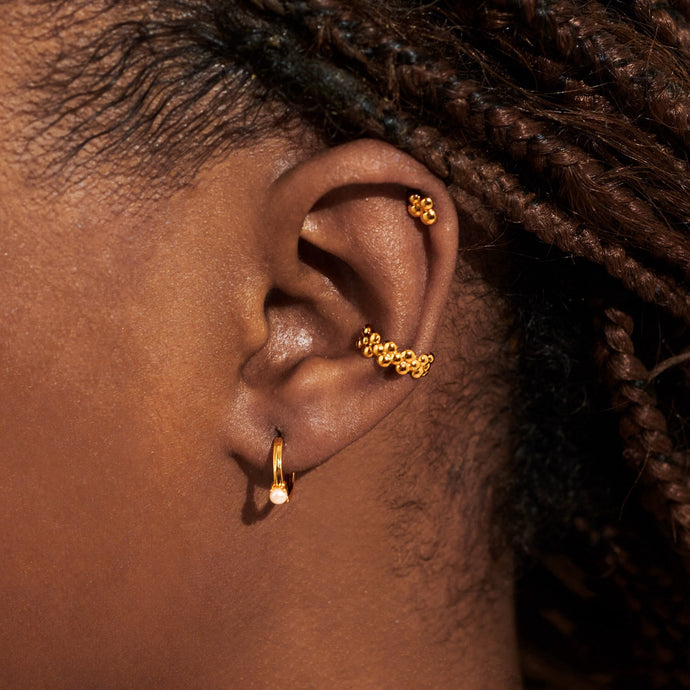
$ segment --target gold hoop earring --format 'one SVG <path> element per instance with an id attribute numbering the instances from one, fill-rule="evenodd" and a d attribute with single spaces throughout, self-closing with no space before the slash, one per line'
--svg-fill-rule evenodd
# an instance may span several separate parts
<path id="1" fill-rule="evenodd" d="M 408 199 L 408 212 L 412 217 L 419 218 L 422 223 L 427 226 L 433 225 L 437 220 L 437 214 L 433 207 L 434 203 L 431 197 L 423 197 L 419 194 L 411 194 Z"/>
<path id="2" fill-rule="evenodd" d="M 370 325 L 365 325 L 356 344 L 357 349 L 367 358 L 375 357 L 378 365 L 384 368 L 393 366 L 398 374 L 402 375 L 409 374 L 416 379 L 426 376 L 434 359 L 433 353 L 417 355 L 410 348 L 400 351 L 395 343 L 391 341 L 382 342 L 381 334 L 375 333 Z"/>
<path id="3" fill-rule="evenodd" d="M 282 465 L 282 456 L 284 443 L 282 437 L 275 437 L 273 441 L 272 451 L 273 481 L 269 493 L 269 498 L 270 502 L 276 505 L 280 505 L 289 502 L 289 497 L 293 488 L 295 475 L 294 473 L 288 476 L 288 481 L 284 480 Z"/>

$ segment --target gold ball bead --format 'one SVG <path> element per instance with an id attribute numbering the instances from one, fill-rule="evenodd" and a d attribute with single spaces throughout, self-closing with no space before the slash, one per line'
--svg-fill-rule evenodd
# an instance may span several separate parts
<path id="1" fill-rule="evenodd" d="M 429 210 L 433 208 L 433 201 L 431 197 L 427 197 L 420 200 L 419 204 L 424 211 Z"/>
<path id="2" fill-rule="evenodd" d="M 402 353 L 403 359 L 409 363 L 415 359 L 415 354 L 413 350 L 407 349 Z"/>
<path id="3" fill-rule="evenodd" d="M 366 357 L 370 358 L 375 354 L 370 346 L 365 346 L 362 350 L 362 354 Z"/>
<path id="4" fill-rule="evenodd" d="M 410 373 L 413 378 L 418 379 L 422 377 L 423 375 L 422 371 L 420 370 L 414 370 L 416 371 L 411 371 Z"/>
<path id="5" fill-rule="evenodd" d="M 380 343 L 381 339 L 381 338 L 380 334 L 376 333 L 371 333 L 370 338 L 371 345 L 372 344 Z"/>
<path id="6" fill-rule="evenodd" d="M 409 367 L 407 363 L 403 361 L 399 362 L 396 366 L 396 372 L 401 375 L 405 374 L 409 371 Z"/>
<path id="7" fill-rule="evenodd" d="M 380 343 L 376 343 L 371 347 L 373 354 L 378 355 L 376 356 L 383 354 L 384 350 L 384 346 Z"/>
<path id="8" fill-rule="evenodd" d="M 423 212 L 421 206 L 414 204 L 416 205 L 412 205 L 408 206 L 408 212 L 411 216 L 416 218 L 421 216 Z"/>
<path id="9" fill-rule="evenodd" d="M 434 357 L 433 353 L 431 353 L 427 356 L 429 357 L 429 362 L 430 364 L 434 362 Z"/>
<path id="10" fill-rule="evenodd" d="M 366 325 L 362 330 L 362 335 L 365 336 L 371 335 L 372 331 L 372 330 L 371 326 Z"/>
<path id="11" fill-rule="evenodd" d="M 428 226 L 433 225 L 437 220 L 437 215 L 433 208 L 425 211 L 421 214 L 420 219 L 422 223 Z"/>
<path id="12" fill-rule="evenodd" d="M 379 355 L 377 360 L 379 365 L 383 367 L 387 367 L 391 365 L 392 356 L 389 354 L 384 353 L 384 354 Z"/>
<path id="13" fill-rule="evenodd" d="M 394 364 L 396 364 L 402 361 L 402 355 L 403 354 L 398 351 L 397 351 L 393 354 L 393 358 L 392 360 Z"/>
<path id="14" fill-rule="evenodd" d="M 421 195 L 414 193 L 416 194 L 411 194 L 408 199 L 410 205 L 416 205 L 420 204 L 421 200 L 422 200 Z"/>
<path id="15" fill-rule="evenodd" d="M 383 347 L 384 348 L 384 352 L 387 353 L 393 354 L 393 353 L 397 352 L 397 346 L 394 342 L 390 341 L 387 341 Z"/>
<path id="16" fill-rule="evenodd" d="M 429 357 L 425 354 L 421 354 L 418 358 L 419 361 L 422 366 L 427 366 L 429 362 Z"/>

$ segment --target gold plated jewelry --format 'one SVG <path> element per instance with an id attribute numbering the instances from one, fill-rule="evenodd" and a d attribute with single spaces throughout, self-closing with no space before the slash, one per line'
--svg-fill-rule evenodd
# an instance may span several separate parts
<path id="1" fill-rule="evenodd" d="M 429 226 L 434 224 L 437 220 L 437 214 L 433 207 L 434 203 L 431 197 L 423 197 L 419 194 L 411 194 L 408 199 L 408 212 L 412 217 L 419 218 L 423 224 Z"/>
<path id="2" fill-rule="evenodd" d="M 374 332 L 370 325 L 365 325 L 356 344 L 357 349 L 367 358 L 375 357 L 378 365 L 385 368 L 393 366 L 398 374 L 402 375 L 409 374 L 416 379 L 426 376 L 434 359 L 434 354 L 426 354 L 416 355 L 413 350 L 407 349 L 400 351 L 395 343 L 391 341 L 383 342 L 380 334 Z"/>
<path id="3" fill-rule="evenodd" d="M 288 478 L 288 481 L 285 481 L 282 468 L 282 455 L 284 443 L 282 437 L 275 437 L 273 441 L 272 452 L 273 476 L 273 481 L 269 493 L 269 499 L 273 504 L 280 505 L 289 502 L 289 497 L 293 487 L 295 476 L 293 472 Z"/>

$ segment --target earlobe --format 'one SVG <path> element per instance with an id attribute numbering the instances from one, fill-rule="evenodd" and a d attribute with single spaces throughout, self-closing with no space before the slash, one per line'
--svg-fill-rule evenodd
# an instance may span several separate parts
<path id="1" fill-rule="evenodd" d="M 432 363 L 429 355 L 453 275 L 457 250 L 457 214 L 443 183 L 407 155 L 379 141 L 360 141 L 324 151 L 278 177 L 269 194 L 269 217 L 259 236 L 271 286 L 265 298 L 266 341 L 242 363 L 241 390 L 235 419 L 251 420 L 249 424 L 230 425 L 232 451 L 261 467 L 277 429 L 285 442 L 285 471 L 302 471 L 320 464 L 370 430 L 406 397 Z M 371 322 L 382 343 L 362 344 L 363 327 Z M 390 352 L 372 351 L 368 360 L 368 345 L 386 347 Z M 387 341 L 398 343 L 394 353 Z M 386 368 L 388 354 L 393 368 Z"/>

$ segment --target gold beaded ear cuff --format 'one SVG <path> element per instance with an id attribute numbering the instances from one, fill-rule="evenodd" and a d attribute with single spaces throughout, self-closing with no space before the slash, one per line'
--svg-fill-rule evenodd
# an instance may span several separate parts
<path id="1" fill-rule="evenodd" d="M 273 474 L 273 482 L 269 492 L 269 499 L 272 504 L 280 505 L 289 502 L 289 497 L 293 487 L 294 483 L 295 474 L 293 473 L 289 476 L 287 481 L 283 478 L 282 461 L 283 441 L 282 437 L 275 437 L 273 441 L 272 450 Z"/>
<path id="2" fill-rule="evenodd" d="M 422 354 L 418 356 L 410 349 L 399 351 L 397 345 L 391 341 L 382 342 L 380 334 L 374 332 L 371 326 L 366 325 L 362 330 L 356 345 L 357 349 L 367 358 L 375 357 L 378 365 L 385 368 L 393 365 L 398 374 L 402 375 L 409 374 L 416 379 L 426 376 L 434 359 L 433 354 Z"/>
<path id="3" fill-rule="evenodd" d="M 423 197 L 419 194 L 411 194 L 408 199 L 408 212 L 412 217 L 419 218 L 423 224 L 429 226 L 434 224 L 437 220 L 437 215 L 433 207 L 434 203 L 431 197 Z"/>

